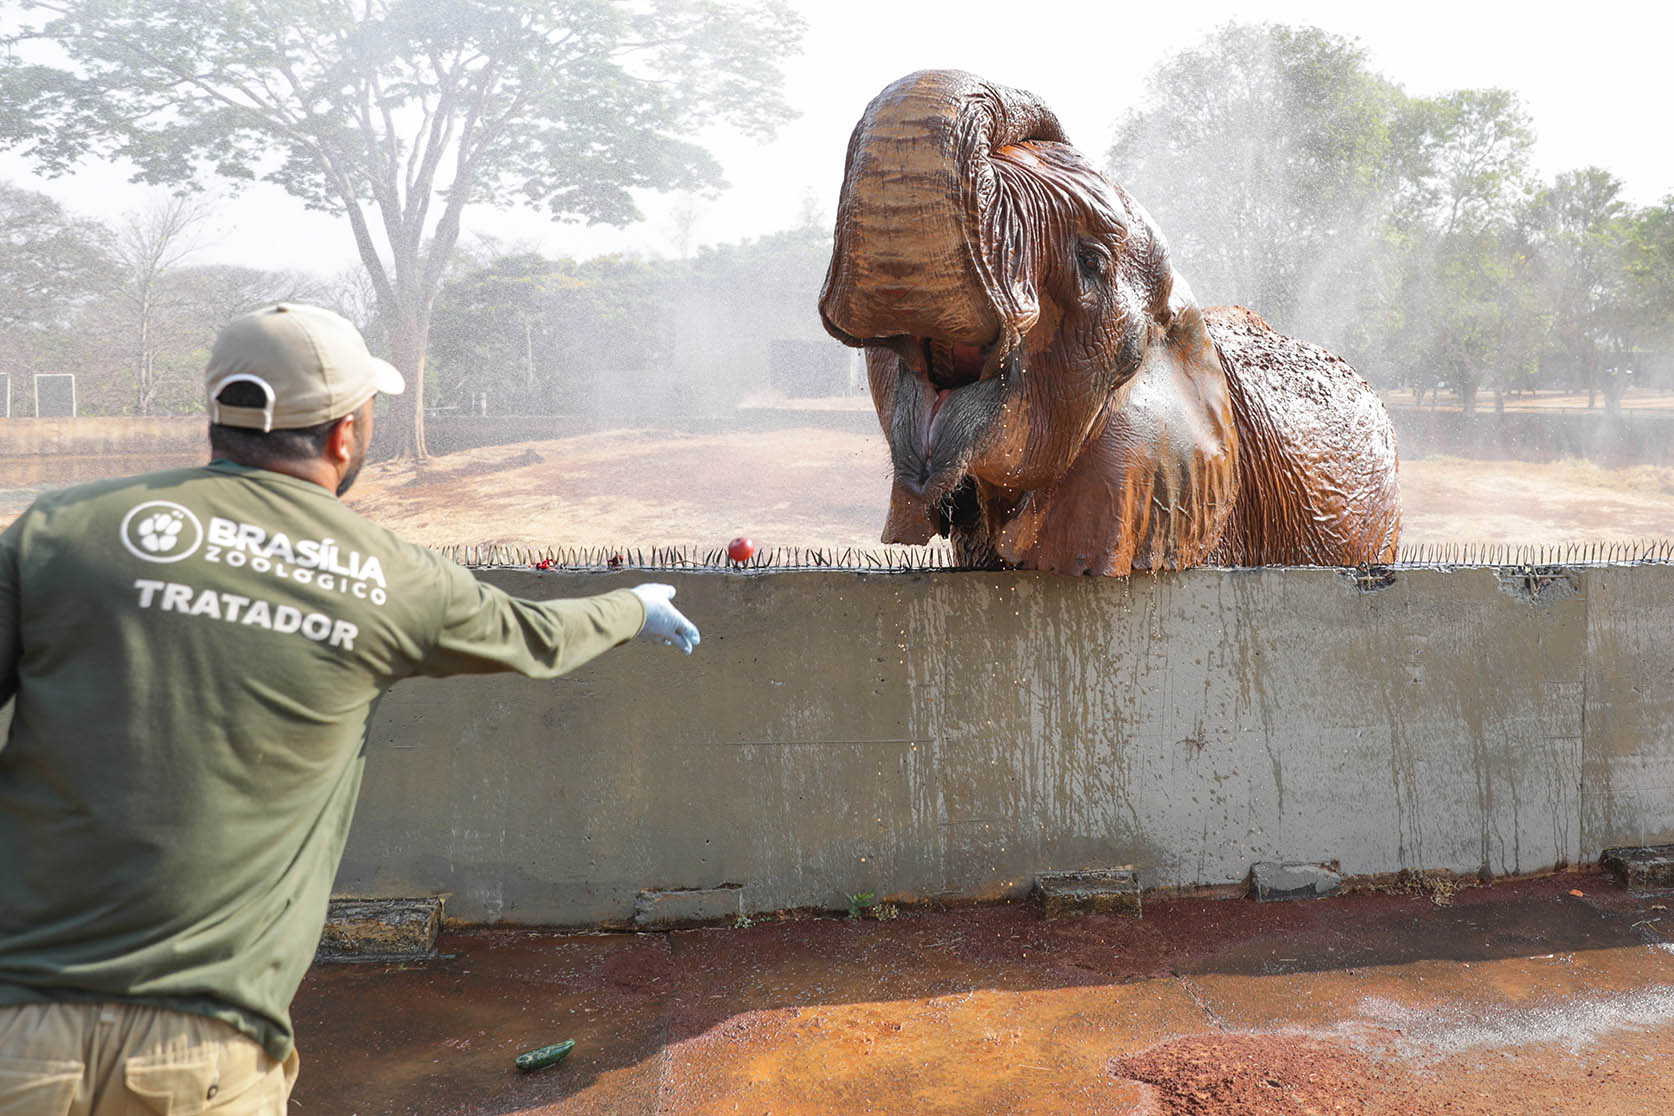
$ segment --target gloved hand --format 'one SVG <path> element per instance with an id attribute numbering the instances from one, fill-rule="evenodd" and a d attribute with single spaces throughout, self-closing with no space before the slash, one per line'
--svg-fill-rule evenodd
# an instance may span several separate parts
<path id="1" fill-rule="evenodd" d="M 639 638 L 678 648 L 688 656 L 701 641 L 699 630 L 669 602 L 676 592 L 673 586 L 657 583 L 647 583 L 632 587 L 631 591 L 644 603 L 647 618 L 638 634 Z"/>

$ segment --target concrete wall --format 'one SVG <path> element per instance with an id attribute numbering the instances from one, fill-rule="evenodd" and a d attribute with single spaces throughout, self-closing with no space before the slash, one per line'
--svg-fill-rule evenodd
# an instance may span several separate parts
<path id="1" fill-rule="evenodd" d="M 748 349 L 750 360 L 739 359 L 739 346 L 718 346 L 729 358 L 721 365 L 688 362 L 679 368 L 678 385 L 705 385 L 706 408 L 679 405 L 676 396 L 648 396 L 643 372 L 611 373 L 597 388 L 594 412 L 586 416 L 431 415 L 425 422 L 432 452 L 447 453 L 483 446 L 564 437 L 633 420 L 694 430 L 765 429 L 807 423 L 871 434 L 879 429 L 871 410 L 806 412 L 791 408 L 734 407 L 740 398 L 767 388 L 769 334 L 757 331 Z M 1614 419 L 1599 412 L 1480 412 L 1469 417 L 1454 411 L 1396 405 L 1390 408 L 1403 457 L 1445 454 L 1474 458 L 1538 461 L 1580 456 L 1610 466 L 1674 463 L 1674 415 L 1630 412 Z M 0 456 L 198 453 L 206 446 L 206 418 L 188 417 L 39 419 L 0 419 Z M 681 308 L 687 331 L 737 331 L 732 319 L 714 316 L 712 303 L 696 301 Z M 701 354 L 717 349 L 700 338 L 689 343 L 690 353 Z M 777 337 L 793 337 L 785 314 Z M 841 346 L 820 334 L 820 342 L 843 354 Z"/>
<path id="2" fill-rule="evenodd" d="M 71 419 L 12 418 L 0 423 L 0 456 L 121 454 L 130 455 L 200 451 L 207 445 L 207 418 L 199 415 L 190 417 L 86 417 Z"/>
<path id="3" fill-rule="evenodd" d="M 1493 412 L 1491 399 L 1479 399 L 1479 411 L 1469 416 L 1453 410 L 1395 405 L 1389 408 L 1402 458 L 1441 454 L 1477 459 L 1542 461 L 1579 457 L 1610 467 L 1674 462 L 1674 414 L 1627 411 L 1618 416 L 1587 410 Z"/>
<path id="4" fill-rule="evenodd" d="M 179 417 L 85 417 L 73 419 L 13 419 L 0 424 L 0 456 L 50 456 L 119 455 L 130 457 L 148 454 L 204 453 L 207 449 L 207 417 L 199 415 Z M 426 417 L 427 433 L 433 452 L 446 453 L 483 446 L 571 436 L 588 428 L 579 418 L 559 416 L 464 416 L 442 415 Z"/>
<path id="5" fill-rule="evenodd" d="M 1198 571 L 1124 581 L 965 573 L 662 574 L 706 636 L 691 659 L 635 643 L 553 683 L 502 677 L 402 682 L 378 710 L 362 800 L 337 888 L 344 894 L 402 896 L 449 892 L 451 917 L 576 925 L 629 917 L 639 889 L 743 884 L 746 909 L 842 905 L 844 893 L 959 898 L 1019 895 L 1039 870 L 1134 864 L 1145 886 L 1236 883 L 1255 860 L 1336 861 L 1352 875 L 1421 867 L 1517 874 L 1595 858 L 1608 845 L 1674 839 L 1674 566 L 1591 567 L 1532 581 L 1486 569 L 1397 571 L 1381 589 L 1331 570 Z M 573 595 L 646 580 L 646 576 L 491 572 L 484 578 L 527 596 Z"/>

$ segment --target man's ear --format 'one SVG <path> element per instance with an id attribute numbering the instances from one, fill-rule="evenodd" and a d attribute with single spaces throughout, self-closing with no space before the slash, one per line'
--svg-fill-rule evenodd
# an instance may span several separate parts
<path id="1" fill-rule="evenodd" d="M 356 447 L 358 412 L 351 412 L 335 422 L 328 436 L 326 447 L 326 456 L 333 465 L 346 465 L 353 460 Z"/>

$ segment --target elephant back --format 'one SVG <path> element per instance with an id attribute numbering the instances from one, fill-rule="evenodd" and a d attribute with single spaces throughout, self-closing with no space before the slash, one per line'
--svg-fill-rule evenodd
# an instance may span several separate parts
<path id="1" fill-rule="evenodd" d="M 1258 315 L 1244 307 L 1214 307 L 1203 312 L 1208 332 L 1225 367 L 1240 441 L 1238 503 L 1212 561 L 1230 565 L 1358 565 L 1394 561 L 1401 517 L 1396 437 L 1386 409 L 1374 389 L 1347 362 L 1320 347 L 1277 333 Z"/>

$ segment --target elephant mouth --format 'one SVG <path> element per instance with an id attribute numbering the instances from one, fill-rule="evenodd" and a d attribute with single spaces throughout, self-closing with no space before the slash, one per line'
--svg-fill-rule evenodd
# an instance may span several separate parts
<path id="1" fill-rule="evenodd" d="M 982 345 L 923 337 L 913 339 L 922 347 L 926 357 L 926 376 L 940 390 L 951 390 L 977 381 L 982 378 L 990 347 Z"/>
<path id="2" fill-rule="evenodd" d="M 1004 397 L 1021 375 L 1021 360 L 1018 352 L 998 353 L 995 346 L 912 335 L 893 338 L 891 346 L 901 356 L 896 408 L 890 436 L 897 478 L 936 511 L 945 533 L 948 520 L 957 523 L 968 513 L 969 466 L 983 435 L 1000 410 Z"/>
<path id="3" fill-rule="evenodd" d="M 922 354 L 922 376 L 930 394 L 929 408 L 924 420 L 923 445 L 926 470 L 930 467 L 944 407 L 957 391 L 982 380 L 988 356 L 988 346 L 923 337 L 914 337 L 913 341 Z M 927 471 L 920 481 L 928 483 L 930 477 Z"/>

